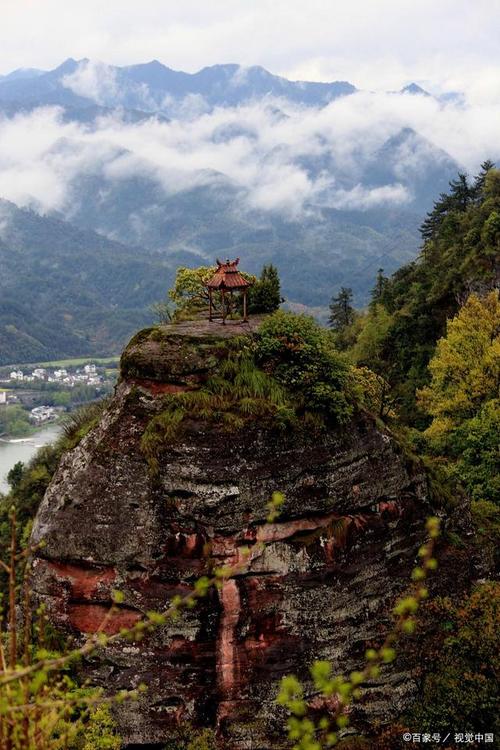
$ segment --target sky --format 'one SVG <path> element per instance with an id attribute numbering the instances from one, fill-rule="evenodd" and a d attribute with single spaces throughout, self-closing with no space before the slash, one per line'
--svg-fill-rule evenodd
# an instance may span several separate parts
<path id="1" fill-rule="evenodd" d="M 277 116 L 269 100 L 209 111 L 199 102 L 181 102 L 179 119 L 129 124 L 116 113 L 91 127 L 65 122 L 61 111 L 54 107 L 0 119 L 0 197 L 44 211 L 66 211 L 74 199 L 71 189 L 81 175 L 99 174 L 108 186 L 138 174 L 153 179 L 169 193 L 225 178 L 245 191 L 249 208 L 276 210 L 299 219 L 311 203 L 340 208 L 370 208 L 380 205 L 406 206 L 412 202 L 411 183 L 443 152 L 472 175 L 486 158 L 500 160 L 500 0 L 300 0 L 95 0 L 0 0 L 0 75 L 20 67 L 54 68 L 67 58 L 91 58 L 64 82 L 76 93 L 107 105 L 107 97 L 116 95 L 116 73 L 106 65 L 127 65 L 156 59 L 173 68 L 193 72 L 207 65 L 232 62 L 246 66 L 259 65 L 292 79 L 350 81 L 361 90 L 318 109 L 301 107 L 280 101 L 274 104 L 286 117 Z M 363 169 L 385 144 L 407 128 L 419 135 L 417 142 L 402 146 L 394 155 L 397 167 L 387 184 L 376 188 L 363 185 Z M 434 94 L 456 91 L 466 94 L 463 98 L 447 99 L 392 93 L 413 80 Z M 239 136 L 221 141 L 216 133 L 234 127 Z M 306 162 L 328 164 L 314 175 L 304 166 Z"/>
<path id="2" fill-rule="evenodd" d="M 471 101 L 500 100 L 500 46 L 497 41 L 500 24 L 500 0 L 320 0 L 175 0 L 0 0 L 0 75 L 20 67 L 52 68 L 68 57 L 80 58 L 87 57 L 118 65 L 131 64 L 156 59 L 174 68 L 193 72 L 207 65 L 228 62 L 250 65 L 259 64 L 278 74 L 295 79 L 320 80 L 348 80 L 360 88 L 393 89 L 415 80 L 435 92 L 446 90 L 466 91 Z"/>

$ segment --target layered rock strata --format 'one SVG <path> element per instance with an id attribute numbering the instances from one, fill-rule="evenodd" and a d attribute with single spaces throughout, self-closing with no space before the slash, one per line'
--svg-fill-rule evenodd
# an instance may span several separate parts
<path id="1" fill-rule="evenodd" d="M 335 669 L 345 673 L 361 665 L 366 646 L 381 644 L 395 598 L 408 581 L 429 509 L 425 477 L 418 466 L 406 460 L 396 441 L 367 415 L 359 414 L 347 428 L 318 435 L 264 431 L 256 422 L 234 433 L 202 421 L 190 421 L 179 440 L 163 447 L 155 473 L 141 451 L 141 438 L 150 420 L 161 411 L 163 394 L 199 387 L 224 355 L 227 338 L 242 332 L 240 326 L 186 325 L 143 332 L 132 341 L 122 357 L 122 377 L 112 401 L 96 427 L 73 450 L 65 454 L 37 515 L 32 540 L 45 542 L 34 563 L 34 590 L 56 625 L 79 636 L 97 631 L 110 607 L 112 591 L 119 588 L 126 598 L 104 628 L 110 634 L 132 625 L 148 610 L 164 611 L 172 596 L 188 592 L 196 578 L 209 572 L 213 565 L 241 563 L 237 575 L 179 619 L 137 643 L 126 642 L 106 647 L 85 666 L 95 681 L 112 691 L 147 683 L 149 689 L 139 702 L 117 708 L 121 734 L 131 746 L 160 747 L 178 722 L 215 727 L 230 749 L 261 750 L 284 746 L 283 717 L 275 702 L 279 679 L 290 672 L 307 678 L 309 663 L 318 658 L 331 660 Z M 408 663 L 400 660 L 366 688 L 357 713 L 359 723 L 385 722 L 403 710 L 417 688 Z M 285 493 L 286 503 L 276 523 L 266 524 L 266 504 L 275 489 Z M 243 562 L 243 547 L 250 547 L 250 556 Z"/>

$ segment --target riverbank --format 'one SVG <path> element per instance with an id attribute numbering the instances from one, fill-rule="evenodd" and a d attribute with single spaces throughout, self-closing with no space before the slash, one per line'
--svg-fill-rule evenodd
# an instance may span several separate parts
<path id="1" fill-rule="evenodd" d="M 59 436 L 62 429 L 60 424 L 52 423 L 44 427 L 34 431 L 30 436 L 21 438 L 17 437 L 8 438 L 4 435 L 0 441 L 0 493 L 4 493 L 8 491 L 9 487 L 6 480 L 7 475 L 16 463 L 20 461 L 26 464 L 31 460 L 39 449 L 45 446 L 52 444 Z"/>

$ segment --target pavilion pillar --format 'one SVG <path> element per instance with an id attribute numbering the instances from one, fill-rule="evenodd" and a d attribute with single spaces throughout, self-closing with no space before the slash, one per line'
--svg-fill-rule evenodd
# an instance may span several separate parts
<path id="1" fill-rule="evenodd" d="M 222 320 L 224 326 L 225 324 L 226 315 L 226 311 L 225 292 L 224 288 L 223 286 L 221 291 L 222 297 Z"/>
<path id="2" fill-rule="evenodd" d="M 212 295 L 212 291 L 210 287 L 208 292 L 209 296 L 209 321 L 212 321 L 213 317 L 213 310 Z"/>
<path id="3" fill-rule="evenodd" d="M 243 321 L 246 322 L 248 321 L 247 312 L 247 291 L 248 290 L 244 289 L 243 294 Z"/>

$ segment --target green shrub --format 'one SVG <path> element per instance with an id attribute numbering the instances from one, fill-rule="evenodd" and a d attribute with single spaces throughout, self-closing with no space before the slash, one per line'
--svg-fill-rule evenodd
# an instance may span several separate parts
<path id="1" fill-rule="evenodd" d="M 248 290 L 248 311 L 253 314 L 266 313 L 271 313 L 278 309 L 282 301 L 280 289 L 280 280 L 276 267 L 271 264 L 269 265 L 264 265 L 260 277 Z"/>
<path id="2" fill-rule="evenodd" d="M 353 412 L 354 386 L 349 365 L 343 356 L 335 349 L 333 337 L 330 331 L 321 327 L 311 317 L 278 311 L 263 322 L 258 332 L 255 356 L 257 364 L 302 401 L 303 408 L 318 411 L 333 423 L 342 424 L 348 421 Z"/>
<path id="3" fill-rule="evenodd" d="M 218 750 L 221 746 L 216 742 L 215 732 L 211 729 L 195 729 L 189 724 L 185 724 L 180 727 L 172 738 L 167 741 L 164 750 Z"/>
<path id="4" fill-rule="evenodd" d="M 500 730 L 500 717 L 498 713 L 500 659 L 498 645 L 498 623 L 500 615 L 500 585 L 494 581 L 476 587 L 466 601 L 456 605 L 446 598 L 435 601 L 431 607 L 432 615 L 435 620 L 440 621 L 444 637 L 439 645 L 434 669 L 424 679 L 422 696 L 410 713 L 408 719 L 415 731 L 445 731 L 459 726 L 463 730 L 489 731 L 497 734 Z"/>

